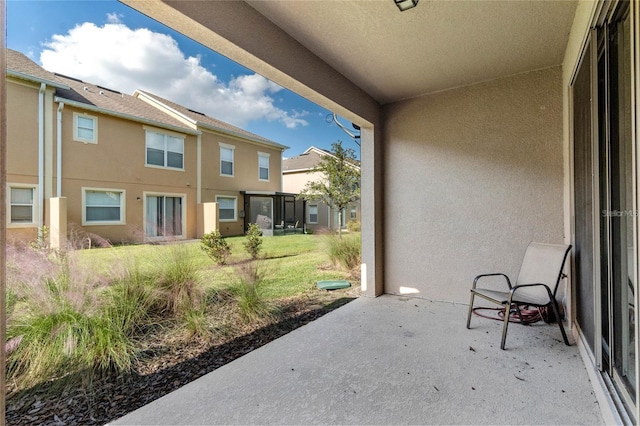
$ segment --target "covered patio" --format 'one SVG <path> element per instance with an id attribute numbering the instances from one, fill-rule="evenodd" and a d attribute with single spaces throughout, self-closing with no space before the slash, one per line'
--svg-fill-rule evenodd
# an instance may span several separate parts
<path id="1" fill-rule="evenodd" d="M 458 304 L 387 295 L 377 298 L 360 298 L 147 405 L 116 421 L 113 425 L 265 424 L 605 424 L 577 345 L 569 347 L 562 342 L 557 326 L 539 323 L 529 326 L 514 325 L 510 329 L 505 352 L 499 349 L 501 326 L 499 322 L 473 317 L 471 331 L 465 328 L 467 306 Z"/>
<path id="2" fill-rule="evenodd" d="M 234 417 L 190 418 L 191 422 L 384 423 L 600 423 L 593 394 L 597 395 L 607 423 L 637 423 L 640 418 L 640 329 L 637 325 L 640 240 L 638 150 L 640 143 L 640 9 L 638 1 L 463 1 L 421 0 L 416 6 L 400 13 L 394 1 L 230 1 L 120 0 L 125 3 L 361 127 L 362 291 L 365 296 L 392 295 L 417 298 L 406 303 L 386 296 L 378 300 L 363 299 L 239 361 L 243 369 L 226 368 L 178 393 L 173 406 L 170 398 L 141 413 L 166 413 L 165 419 L 184 420 L 216 408 Z M 577 346 L 543 345 L 549 340 L 515 326 L 504 354 L 497 349 L 499 325 L 489 324 L 470 332 L 464 331 L 464 307 L 443 304 L 441 314 L 427 314 L 437 306 L 417 299 L 467 302 L 471 280 L 477 273 L 501 271 L 515 277 L 528 243 L 564 243 L 573 247 L 557 299 L 566 312 L 566 325 Z M 508 395 L 515 399 L 505 410 L 499 408 Z M 555 333 L 557 328 L 539 327 L 539 333 Z M 528 347 L 532 341 L 542 342 L 544 349 Z"/>

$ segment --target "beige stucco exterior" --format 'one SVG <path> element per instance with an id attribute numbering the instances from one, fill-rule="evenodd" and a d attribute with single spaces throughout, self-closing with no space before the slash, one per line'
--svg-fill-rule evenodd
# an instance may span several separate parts
<path id="1" fill-rule="evenodd" d="M 73 239 L 90 240 L 93 244 L 138 242 L 167 238 L 196 239 L 214 223 L 223 235 L 239 235 L 244 233 L 242 212 L 244 207 L 243 191 L 281 191 L 281 157 L 284 147 L 274 143 L 254 141 L 195 125 L 184 117 L 156 107 L 151 120 L 135 117 L 135 105 L 146 105 L 130 96 L 124 113 L 105 109 L 57 96 L 55 86 L 46 86 L 40 95 L 41 85 L 37 78 L 30 82 L 27 75 L 24 79 L 12 78 L 7 79 L 8 111 L 8 187 L 33 187 L 33 223 L 11 223 L 10 213 L 7 226 L 9 239 L 33 240 L 37 235 L 39 211 L 42 205 L 42 225 L 49 226 L 51 217 L 56 228 L 55 242 L 60 245 L 62 225 L 59 218 L 65 218 L 71 244 L 86 246 Z M 161 238 L 148 235 L 147 216 L 149 197 L 164 197 L 181 200 L 180 216 L 180 235 Z M 183 140 L 182 169 L 148 165 L 146 140 L 148 131 Z M 106 222 L 89 221 L 86 217 L 85 194 L 92 191 L 99 191 L 119 198 L 121 220 Z M 197 208 L 204 203 L 210 207 L 220 195 L 237 198 L 236 220 L 220 220 L 202 216 L 211 208 Z M 234 147 L 234 176 L 220 176 L 220 144 Z M 77 117 L 86 117 L 95 121 L 95 140 L 89 142 L 75 136 Z M 269 158 L 269 180 L 259 180 L 258 155 Z M 118 103 L 119 96 L 110 91 L 108 101 Z M 52 196 L 63 197 L 64 202 L 48 203 Z M 59 195 L 56 188 L 60 179 L 62 185 Z M 12 211 L 9 198 L 6 210 Z M 162 121 L 163 116 L 169 117 L 165 125 Z M 57 174 L 60 159 L 61 177 Z M 61 122 L 60 136 L 56 127 Z"/>
<path id="2" fill-rule="evenodd" d="M 467 302 L 470 282 L 481 271 L 503 271 L 515 277 L 525 249 L 530 241 L 563 243 L 562 91 L 560 66 L 443 92 L 389 105 L 385 109 L 385 139 L 389 141 L 386 158 L 385 205 L 386 216 L 385 271 L 386 293 L 409 294 L 441 300 Z"/>

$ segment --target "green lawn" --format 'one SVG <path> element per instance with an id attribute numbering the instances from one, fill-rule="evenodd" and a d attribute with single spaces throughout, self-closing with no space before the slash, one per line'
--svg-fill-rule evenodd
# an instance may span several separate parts
<path id="1" fill-rule="evenodd" d="M 260 257 L 260 267 L 266 277 L 260 291 L 265 298 L 279 298 L 297 295 L 314 289 L 315 281 L 327 279 L 345 279 L 348 274 L 335 268 L 328 268 L 331 264 L 324 247 L 325 237 L 318 235 L 293 234 L 284 236 L 264 237 Z M 247 260 L 249 256 L 242 245 L 246 237 L 227 237 L 232 253 L 226 266 L 219 267 L 200 250 L 200 242 L 196 241 L 151 245 L 118 246 L 110 248 L 85 250 L 76 252 L 78 262 L 91 267 L 97 273 L 108 274 L 122 267 L 137 266 L 141 272 L 151 271 L 157 268 L 158 263 L 170 255 L 172 250 L 185 250 L 201 273 L 203 286 L 210 288 L 227 288 L 236 278 L 235 265 Z"/>

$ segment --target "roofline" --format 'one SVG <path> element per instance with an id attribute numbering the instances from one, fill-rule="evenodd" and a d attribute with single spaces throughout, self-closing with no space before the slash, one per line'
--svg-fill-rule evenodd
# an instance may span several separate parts
<path id="1" fill-rule="evenodd" d="M 333 153 L 311 146 L 301 154 L 302 155 L 308 154 L 312 150 L 316 152 L 322 156 L 330 156 L 336 159 L 338 158 Z M 304 171 L 309 171 L 313 170 L 317 166 L 312 166 L 314 167 L 296 169 L 288 170 L 283 170 L 283 174 L 288 172 L 290 173 Z M 347 165 L 348 165 L 361 171 L 361 166 L 347 161 Z M 292 157 L 286 160 L 283 160 L 283 163 L 288 160 L 293 159 L 300 156 L 295 156 L 297 157 Z"/>
<path id="2" fill-rule="evenodd" d="M 300 172 L 304 172 L 309 171 L 313 169 L 313 167 L 309 168 L 303 168 L 287 170 L 283 170 L 282 172 L 283 174 Z"/>
<path id="3" fill-rule="evenodd" d="M 7 76 L 13 77 L 38 83 L 43 83 L 49 86 L 62 89 L 70 89 L 70 87 L 61 83 L 50 80 L 45 79 L 28 74 L 8 69 L 7 68 Z"/>
<path id="4" fill-rule="evenodd" d="M 137 98 L 141 96 L 150 100 L 154 103 L 158 104 L 164 108 L 170 110 L 174 113 L 178 115 L 190 123 L 197 126 L 198 122 L 182 113 L 169 106 L 152 96 L 137 89 L 136 89 L 132 96 Z"/>
<path id="5" fill-rule="evenodd" d="M 66 105 L 73 106 L 78 108 L 126 119 L 129 120 L 167 129 L 182 133 L 193 135 L 201 134 L 201 132 L 192 130 L 185 127 L 180 127 L 173 125 L 132 115 L 90 105 L 80 102 L 67 99 L 63 97 L 56 96 L 54 99 L 55 102 L 61 102 Z"/>
<path id="6" fill-rule="evenodd" d="M 168 105 L 167 105 L 151 95 L 136 89 L 134 92 L 133 96 L 137 97 L 140 95 L 165 108 L 182 117 L 187 121 L 199 127 L 201 127 L 221 133 L 258 143 L 262 145 L 274 148 L 274 147 L 283 151 L 290 148 L 290 147 L 271 141 L 267 141 L 222 128 L 194 119 Z"/>
<path id="7" fill-rule="evenodd" d="M 249 140 L 254 143 L 262 145 L 267 147 L 276 148 L 280 150 L 280 151 L 284 151 L 290 147 L 275 142 L 262 140 L 229 130 L 224 129 L 198 121 L 197 125 L 204 128 L 239 138 Z"/>

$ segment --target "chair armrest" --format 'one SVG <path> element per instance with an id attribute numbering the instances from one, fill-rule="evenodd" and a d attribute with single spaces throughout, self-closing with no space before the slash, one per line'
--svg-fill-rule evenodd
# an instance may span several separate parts
<path id="1" fill-rule="evenodd" d="M 479 278 L 495 276 L 503 276 L 510 290 L 512 286 L 509 279 L 507 275 L 502 273 L 490 273 L 488 274 L 482 274 L 475 277 L 473 283 L 472 290 L 476 288 L 477 282 L 481 279 Z"/>

